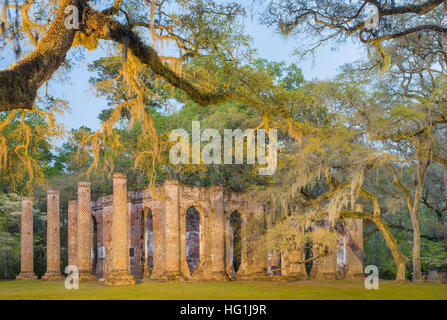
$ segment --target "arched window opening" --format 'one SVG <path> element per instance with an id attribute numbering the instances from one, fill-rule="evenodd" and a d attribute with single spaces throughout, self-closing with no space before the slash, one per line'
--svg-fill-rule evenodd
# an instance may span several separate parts
<path id="1" fill-rule="evenodd" d="M 140 250 L 141 254 L 140 259 L 141 273 L 141 277 L 145 276 L 144 275 L 144 271 L 146 270 L 152 271 L 153 267 L 153 226 L 152 211 L 146 209 L 141 213 L 140 224 Z M 145 268 L 147 264 L 147 269 Z"/>
<path id="2" fill-rule="evenodd" d="M 271 251 L 273 252 L 269 252 L 268 257 L 268 274 L 274 276 L 280 276 L 281 274 L 281 254 L 277 252 Z"/>
<path id="3" fill-rule="evenodd" d="M 97 221 L 95 217 L 96 216 L 92 216 L 92 270 L 96 275 L 96 271 L 98 263 L 98 234 L 97 236 L 98 230 Z"/>
<path id="4" fill-rule="evenodd" d="M 191 205 L 188 209 L 186 213 L 186 258 L 189 269 L 191 275 L 198 264 L 200 260 L 200 217 L 199 213 L 195 207 Z"/>
<path id="5" fill-rule="evenodd" d="M 235 274 L 238 271 L 242 261 L 242 229 L 241 231 L 242 224 L 242 220 L 240 215 L 238 211 L 235 211 L 231 214 L 230 219 L 230 264 Z"/>
<path id="6" fill-rule="evenodd" d="M 342 235 L 344 236 L 338 241 L 337 248 L 337 272 L 341 274 L 343 273 L 343 272 L 347 267 L 347 239 L 346 235 Z"/>
<path id="7" fill-rule="evenodd" d="M 147 214 L 146 228 L 147 232 L 147 241 L 146 239 L 147 247 L 147 259 L 146 264 L 147 264 L 150 271 L 152 271 L 153 267 L 154 258 L 153 251 L 153 217 L 152 212 L 150 209 Z"/>
<path id="8" fill-rule="evenodd" d="M 308 239 L 305 244 L 304 247 L 304 258 L 306 261 L 309 260 L 308 262 L 305 263 L 305 268 L 307 275 L 310 275 L 312 270 L 313 264 L 313 259 L 312 261 L 313 256 L 313 252 L 312 250 L 313 244 L 311 240 L 309 239 Z"/>

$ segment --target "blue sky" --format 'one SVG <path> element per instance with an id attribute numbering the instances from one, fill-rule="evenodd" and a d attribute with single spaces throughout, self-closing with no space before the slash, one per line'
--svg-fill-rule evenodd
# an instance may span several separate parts
<path id="1" fill-rule="evenodd" d="M 253 47 L 258 49 L 258 57 L 273 61 L 284 61 L 288 63 L 296 63 L 303 71 L 306 80 L 318 79 L 323 80 L 335 76 L 339 67 L 344 64 L 357 60 L 362 54 L 362 49 L 349 43 L 336 51 L 331 50 L 331 44 L 319 48 L 314 60 L 310 57 L 303 61 L 299 61 L 298 57 L 293 55 L 294 49 L 305 39 L 294 38 L 286 39 L 275 33 L 273 29 L 259 24 L 255 19 L 247 18 L 245 22 L 246 31 L 253 39 Z M 85 125 L 93 129 L 98 129 L 100 124 L 97 118 L 102 109 L 107 107 L 105 99 L 98 97 L 88 83 L 91 74 L 87 69 L 87 64 L 101 56 L 102 50 L 96 50 L 92 52 L 85 51 L 85 60 L 79 62 L 69 75 L 69 80 L 62 83 L 51 80 L 49 90 L 54 96 L 68 100 L 71 110 L 63 117 L 59 117 L 58 122 L 63 122 L 67 130 Z M 0 68 L 6 68 L 8 64 L 12 62 L 10 59 L 0 60 Z"/>

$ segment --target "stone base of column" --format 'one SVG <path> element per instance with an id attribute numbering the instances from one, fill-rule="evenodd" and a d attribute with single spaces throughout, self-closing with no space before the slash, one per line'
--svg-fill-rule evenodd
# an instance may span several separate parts
<path id="1" fill-rule="evenodd" d="M 51 271 L 47 271 L 43 277 L 40 279 L 43 281 L 61 281 L 65 280 L 65 276 L 58 272 Z"/>
<path id="2" fill-rule="evenodd" d="M 165 271 L 159 278 L 158 280 L 161 282 L 183 282 L 187 280 L 187 278 L 179 272 L 177 271 Z"/>
<path id="3" fill-rule="evenodd" d="M 235 274 L 231 274 L 231 273 L 227 276 L 229 276 L 230 281 L 236 281 L 237 279 Z"/>
<path id="4" fill-rule="evenodd" d="M 289 272 L 288 275 L 288 277 L 294 278 L 296 282 L 297 281 L 302 280 L 306 280 L 308 279 L 308 275 L 306 273 L 300 272 L 295 272 L 297 273 L 293 272 L 294 273 Z"/>
<path id="5" fill-rule="evenodd" d="M 133 276 L 127 271 L 112 271 L 107 277 L 104 282 L 105 285 L 110 286 L 118 286 L 135 285 L 135 280 Z"/>
<path id="6" fill-rule="evenodd" d="M 249 274 L 241 274 L 237 273 L 235 277 L 236 281 L 243 280 L 241 281 L 246 280 L 250 280 L 251 278 Z"/>
<path id="7" fill-rule="evenodd" d="M 227 282 L 231 280 L 227 273 L 223 271 L 214 271 L 212 272 L 211 273 L 211 281 Z"/>
<path id="8" fill-rule="evenodd" d="M 151 272 L 150 279 L 153 280 L 159 280 L 162 276 L 162 274 L 153 272 Z"/>
<path id="9" fill-rule="evenodd" d="M 143 271 L 143 279 L 151 279 L 151 272 L 147 265 L 145 265 Z"/>
<path id="10" fill-rule="evenodd" d="M 267 276 L 266 272 L 254 272 L 251 276 L 253 280 L 262 280 L 266 279 L 266 278 L 268 275 Z"/>
<path id="11" fill-rule="evenodd" d="M 345 277 L 344 276 L 344 280 L 363 280 L 365 279 L 365 275 L 362 273 L 347 273 Z"/>
<path id="12" fill-rule="evenodd" d="M 16 280 L 38 280 L 38 279 L 37 275 L 33 272 L 21 272 L 20 274 L 16 276 Z"/>
<path id="13" fill-rule="evenodd" d="M 248 277 L 250 274 L 248 270 L 248 268 L 246 264 L 244 263 L 242 263 L 239 267 L 238 271 L 233 275 L 236 278 L 234 279 L 240 280 L 244 278 L 244 277 Z"/>
<path id="14" fill-rule="evenodd" d="M 89 273 L 91 272 L 85 271 L 79 271 L 78 275 L 79 277 L 79 282 L 87 282 L 96 281 L 98 280 L 96 276 L 96 275 Z"/>
<path id="15" fill-rule="evenodd" d="M 153 270 L 152 268 L 150 279 L 153 280 L 158 280 L 163 276 L 164 272 L 164 270 L 159 267 L 154 266 Z"/>
<path id="16" fill-rule="evenodd" d="M 339 273 L 333 272 L 329 272 L 331 273 L 318 273 L 312 276 L 311 277 L 312 280 L 339 280 L 340 278 L 338 274 Z"/>
<path id="17" fill-rule="evenodd" d="M 280 276 L 267 276 L 261 280 L 271 281 L 282 282 L 294 282 L 298 280 L 298 279 L 292 276 L 286 275 L 282 275 Z"/>
<path id="18" fill-rule="evenodd" d="M 257 281 L 264 280 L 268 280 L 269 276 L 264 272 L 253 272 L 255 273 L 247 274 L 240 274 L 242 275 L 237 274 L 237 280 L 252 280 Z"/>

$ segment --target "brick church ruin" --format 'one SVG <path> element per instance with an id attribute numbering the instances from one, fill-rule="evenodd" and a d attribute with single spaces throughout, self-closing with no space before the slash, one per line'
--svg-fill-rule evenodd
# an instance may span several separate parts
<path id="1" fill-rule="evenodd" d="M 203 187 L 182 185 L 174 180 L 168 180 L 156 190 L 162 195 L 156 199 L 150 196 L 149 190 L 127 192 L 126 176 L 116 172 L 113 176 L 113 194 L 91 201 L 91 186 L 89 182 L 78 182 L 78 199 L 68 202 L 68 264 L 78 267 L 80 281 L 90 281 L 103 280 L 106 285 L 119 285 L 134 284 L 136 279 L 152 279 L 162 281 L 214 281 L 272 279 L 298 280 L 307 278 L 318 279 L 350 279 L 363 277 L 363 230 L 362 221 L 357 219 L 346 219 L 338 230 L 339 242 L 336 248 L 329 248 L 329 254 L 323 258 L 313 261 L 312 268 L 308 276 L 304 263 L 305 255 L 304 249 L 280 254 L 269 254 L 259 249 L 265 248 L 260 231 L 248 232 L 248 225 L 252 220 L 268 225 L 264 205 L 248 200 L 244 194 L 228 192 L 221 186 Z M 64 280 L 60 268 L 59 192 L 53 190 L 47 192 L 47 271 L 42 280 Z M 32 198 L 23 198 L 21 218 L 21 272 L 16 279 L 38 279 L 33 271 L 33 231 Z"/>

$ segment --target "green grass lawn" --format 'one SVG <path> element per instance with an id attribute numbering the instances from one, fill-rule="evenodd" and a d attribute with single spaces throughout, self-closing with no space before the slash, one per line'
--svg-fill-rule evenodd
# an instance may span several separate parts
<path id="1" fill-rule="evenodd" d="M 218 299 L 278 299 L 282 300 L 293 299 L 447 299 L 447 284 L 422 283 L 418 284 L 409 283 L 395 283 L 391 281 L 381 281 L 379 290 L 366 290 L 361 282 L 332 281 L 320 282 L 311 281 L 289 282 L 241 282 L 219 283 L 213 282 L 191 283 L 161 283 L 154 281 L 145 281 L 134 286 L 118 287 L 107 287 L 100 283 L 80 283 L 80 290 L 66 290 L 63 282 L 23 281 L 16 281 L 0 281 L 0 299 L 133 299 L 205 299 L 209 300 Z"/>

